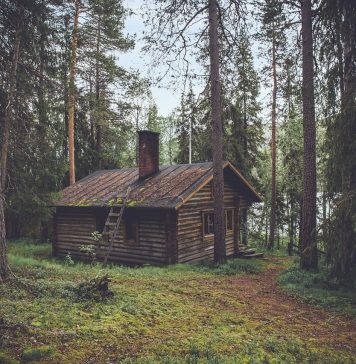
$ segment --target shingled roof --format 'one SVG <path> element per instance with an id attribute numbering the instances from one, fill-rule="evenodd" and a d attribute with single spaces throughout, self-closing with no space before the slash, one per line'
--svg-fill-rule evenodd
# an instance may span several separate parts
<path id="1" fill-rule="evenodd" d="M 159 172 L 152 176 L 143 180 L 138 180 L 139 173 L 138 168 L 130 168 L 111 170 L 101 170 L 93 173 L 61 191 L 61 199 L 55 203 L 55 206 L 95 206 L 100 207 L 111 206 L 114 204 L 121 204 L 128 188 L 131 187 L 128 204 L 128 206 L 158 208 L 178 208 L 198 190 L 204 185 L 211 180 L 213 175 L 212 162 L 188 164 L 183 164 L 167 166 L 161 166 Z M 233 176 L 236 177 L 237 188 L 242 192 L 247 200 L 251 202 L 260 202 L 261 198 L 251 185 L 247 182 L 236 168 L 232 166 L 230 162 L 224 162 L 224 170 L 228 169 Z"/>

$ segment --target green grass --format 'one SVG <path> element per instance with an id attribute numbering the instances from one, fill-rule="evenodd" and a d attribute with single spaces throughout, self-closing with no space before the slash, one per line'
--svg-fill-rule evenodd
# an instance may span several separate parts
<path id="1" fill-rule="evenodd" d="M 53 349 L 49 346 L 41 346 L 41 347 L 25 349 L 22 354 L 21 359 L 27 363 L 36 362 L 37 362 L 41 359 L 46 358 L 52 356 L 53 352 Z"/>
<path id="2" fill-rule="evenodd" d="M 255 313 L 264 311 L 268 304 L 268 295 L 265 301 L 256 301 L 253 297 L 256 292 L 239 293 L 239 288 L 243 280 L 246 284 L 267 269 L 283 265 L 285 261 L 250 261 L 235 259 L 219 266 L 207 263 L 194 265 L 179 265 L 164 267 L 147 266 L 136 268 L 113 266 L 105 269 L 100 266 L 81 263 L 70 264 L 51 257 L 50 245 L 39 245 L 25 240 L 9 243 L 9 256 L 11 267 L 17 278 L 0 286 L 0 363 L 14 362 L 61 363 L 249 363 L 326 363 L 356 363 L 354 356 L 344 347 L 329 347 L 330 340 L 316 341 L 314 337 L 308 336 L 309 328 L 302 337 L 293 328 L 272 316 L 269 324 Z M 115 295 L 102 302 L 78 297 L 77 290 L 81 283 L 107 273 L 111 278 L 110 289 Z"/>
<path id="3" fill-rule="evenodd" d="M 282 273 L 279 278 L 279 283 L 284 289 L 309 303 L 341 313 L 356 317 L 356 287 L 346 287 L 341 285 L 329 278 L 327 270 L 322 261 L 319 264 L 320 267 L 318 272 L 308 272 L 304 271 L 299 268 L 299 262 L 296 258 L 295 264 Z"/>

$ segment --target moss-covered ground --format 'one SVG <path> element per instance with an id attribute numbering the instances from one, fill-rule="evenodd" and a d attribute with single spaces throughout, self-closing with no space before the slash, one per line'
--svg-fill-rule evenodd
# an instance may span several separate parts
<path id="1" fill-rule="evenodd" d="M 148 266 L 139 268 L 113 267 L 104 269 L 97 265 L 74 264 L 50 258 L 50 245 L 37 245 L 25 242 L 10 243 L 10 259 L 12 270 L 17 277 L 0 286 L 0 363 L 197 363 L 356 363 L 356 318 L 310 305 L 281 289 L 277 282 L 278 275 L 290 265 L 290 258 L 272 257 L 258 261 L 233 260 L 220 267 L 205 265 L 179 265 L 161 268 Z M 111 278 L 110 288 L 115 295 L 103 302 L 79 299 L 75 292 L 79 284 L 106 272 Z"/>

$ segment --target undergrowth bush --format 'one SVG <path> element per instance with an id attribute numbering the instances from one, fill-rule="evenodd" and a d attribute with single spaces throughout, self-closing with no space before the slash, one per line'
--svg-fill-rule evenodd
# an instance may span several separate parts
<path id="1" fill-rule="evenodd" d="M 238 364 L 242 363 L 255 364 L 276 364 L 325 363 L 325 351 L 316 349 L 310 350 L 299 340 L 295 338 L 291 339 L 285 339 L 275 336 L 271 336 L 264 345 L 256 340 L 248 341 L 242 345 L 237 353 L 230 355 L 220 353 L 214 348 L 214 344 L 207 344 L 202 346 L 194 344 L 191 345 L 186 355 L 181 357 L 163 354 L 155 356 L 146 356 L 133 359 L 129 358 L 116 362 L 122 364 L 153 364 L 157 363 L 172 364 Z M 350 364 L 354 362 L 346 357 L 334 354 L 328 356 L 328 364 Z"/>
<path id="2" fill-rule="evenodd" d="M 279 276 L 278 281 L 280 285 L 291 293 L 296 295 L 306 301 L 313 304 L 340 312 L 356 316 L 356 286 L 344 286 L 342 285 L 334 279 L 330 277 L 329 272 L 321 260 L 319 269 L 317 272 L 305 271 L 299 268 L 298 262 L 295 262 L 293 266 L 286 270 Z"/>
<path id="3" fill-rule="evenodd" d="M 111 280 L 107 274 L 103 276 L 97 276 L 89 280 L 90 281 L 80 283 L 78 287 L 74 289 L 79 300 L 91 300 L 99 302 L 104 301 L 109 298 L 113 297 L 113 292 L 109 290 L 109 283 Z"/>
<path id="4" fill-rule="evenodd" d="M 22 354 L 22 360 L 28 363 L 34 362 L 40 359 L 44 358 L 49 357 L 53 354 L 54 350 L 49 346 L 41 346 L 41 347 L 25 349 Z"/>
<path id="5" fill-rule="evenodd" d="M 207 262 L 196 265 L 197 269 L 203 272 L 207 272 L 220 275 L 224 275 L 247 274 L 255 274 L 259 273 L 263 270 L 262 267 L 261 261 L 257 260 L 248 260 L 237 258 L 232 259 L 228 259 L 226 263 L 222 264 L 216 264 L 211 262 Z"/>
<path id="6" fill-rule="evenodd" d="M 0 351 L 0 364 L 19 364 L 19 361 L 18 361 L 14 359 L 13 359 L 5 353 Z"/>

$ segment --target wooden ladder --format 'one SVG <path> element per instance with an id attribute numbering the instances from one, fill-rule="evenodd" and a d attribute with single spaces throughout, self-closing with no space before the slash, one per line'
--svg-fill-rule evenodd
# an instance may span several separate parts
<path id="1" fill-rule="evenodd" d="M 103 265 L 106 266 L 109 257 L 113 246 L 113 244 L 118 235 L 120 226 L 126 206 L 128 199 L 130 193 L 131 187 L 128 187 L 124 200 L 121 207 L 117 206 L 111 206 L 103 231 L 101 240 L 103 241 L 104 237 L 107 237 L 108 241 L 108 246 L 104 256 Z M 112 221 L 113 218 L 117 218 L 116 221 Z M 111 231 L 111 227 L 115 228 Z M 120 208 L 119 212 L 116 210 Z"/>

